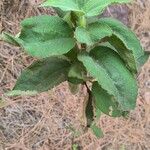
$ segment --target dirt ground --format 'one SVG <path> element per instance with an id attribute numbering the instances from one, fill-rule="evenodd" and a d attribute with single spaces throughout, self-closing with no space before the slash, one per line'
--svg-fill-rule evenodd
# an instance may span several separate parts
<path id="1" fill-rule="evenodd" d="M 82 86 L 80 91 L 77 95 L 73 95 L 69 92 L 67 83 L 64 83 L 52 90 L 32 97 L 27 96 L 21 97 L 10 98 L 3 95 L 8 90 L 12 89 L 18 76 L 21 74 L 22 69 L 30 65 L 35 60 L 19 49 L 6 43 L 0 41 L 0 122 L 0 150 L 71 150 L 73 145 L 77 145 L 78 149 L 85 150 L 150 150 L 150 73 L 150 60 L 146 63 L 137 76 L 139 83 L 139 94 L 136 109 L 130 113 L 129 118 L 126 119 L 122 118 L 113 118 L 103 115 L 97 123 L 99 127 L 101 127 L 104 133 L 104 138 L 98 139 L 89 131 L 82 135 L 82 127 L 81 118 L 83 99 L 85 95 L 84 90 Z M 146 51 L 150 51 L 150 0 L 137 0 L 131 5 L 123 6 L 119 6 L 108 8 L 104 15 L 116 17 L 132 28 L 136 33 Z M 48 14 L 53 15 L 56 13 L 51 9 L 39 8 L 37 7 L 41 0 L 4 0 L 0 4 L 1 6 L 0 31 L 6 31 L 14 34 L 18 33 L 20 29 L 19 22 L 25 18 L 32 16 L 43 14 Z"/>

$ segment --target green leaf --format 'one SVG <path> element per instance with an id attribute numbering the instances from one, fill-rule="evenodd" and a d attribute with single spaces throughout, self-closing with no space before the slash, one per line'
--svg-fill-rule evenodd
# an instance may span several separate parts
<path id="1" fill-rule="evenodd" d="M 74 84 L 80 84 L 84 82 L 86 75 L 85 67 L 84 67 L 82 63 L 78 61 L 78 62 L 73 63 L 70 68 L 68 75 L 68 78 L 69 82 L 73 83 Z"/>
<path id="2" fill-rule="evenodd" d="M 59 55 L 67 53 L 67 52 L 73 48 L 75 44 L 75 40 L 73 38 L 73 32 L 72 30 L 67 23 L 60 18 L 55 16 L 39 16 L 37 17 L 29 18 L 23 21 L 22 24 L 22 30 L 21 34 L 19 38 L 23 40 L 23 46 L 27 51 L 27 52 L 33 56 L 40 57 L 46 57 L 55 55 Z"/>
<path id="3" fill-rule="evenodd" d="M 67 53 L 64 55 L 69 59 L 70 59 L 71 62 L 78 61 L 77 58 L 78 51 L 77 48 L 74 48 Z"/>
<path id="4" fill-rule="evenodd" d="M 99 14 L 100 13 L 102 13 L 105 8 L 112 4 L 116 4 L 127 3 L 131 2 L 131 0 L 86 0 L 85 5 L 83 7 L 84 13 L 85 11 L 86 16 L 90 17 L 91 16 L 95 16 Z M 80 6 L 82 6 L 81 2 L 80 1 Z M 81 0 L 83 1 L 85 0 Z"/>
<path id="5" fill-rule="evenodd" d="M 121 57 L 125 62 L 127 64 L 131 71 L 135 72 L 139 69 L 140 65 L 138 59 L 144 55 L 144 52 L 141 46 L 139 41 L 134 33 L 122 23 L 117 20 L 110 18 L 101 18 L 99 22 L 105 23 L 107 25 L 113 30 L 113 35 L 109 40 L 109 41 L 116 49 Z"/>
<path id="6" fill-rule="evenodd" d="M 102 89 L 106 90 L 109 95 L 113 96 L 115 100 L 119 103 L 120 108 L 124 111 L 127 111 L 135 108 L 136 101 L 137 95 L 137 86 L 136 82 L 134 78 L 130 72 L 126 67 L 121 59 L 116 52 L 113 51 L 113 50 L 106 47 L 97 47 L 91 51 L 90 55 L 83 53 L 78 56 L 78 59 L 83 63 L 87 70 L 98 82 L 102 88 Z"/>
<path id="7" fill-rule="evenodd" d="M 101 128 L 97 127 L 95 123 L 93 123 L 90 128 L 91 128 L 94 134 L 97 138 L 102 138 L 104 136 L 102 131 Z"/>
<path id="8" fill-rule="evenodd" d="M 57 7 L 65 11 L 81 11 L 78 5 L 79 5 L 80 2 L 79 1 L 79 0 L 76 1 L 77 0 L 48 0 L 44 2 L 41 6 L 46 6 Z M 80 0 L 81 2 L 83 0 Z"/>
<path id="9" fill-rule="evenodd" d="M 71 12 L 67 12 L 65 16 L 64 15 L 63 20 L 67 22 L 70 27 L 74 26 L 72 24 L 72 19 Z"/>
<path id="10" fill-rule="evenodd" d="M 92 45 L 99 41 L 103 38 L 109 36 L 113 35 L 112 34 L 112 31 L 110 27 L 102 23 L 96 22 L 97 23 L 93 23 L 89 24 L 87 28 L 79 27 L 77 27 L 75 32 L 75 36 L 78 42 L 87 44 L 88 45 Z"/>
<path id="11" fill-rule="evenodd" d="M 14 87 L 12 92 L 16 94 L 14 95 L 26 94 L 30 93 L 43 92 L 49 90 L 55 86 L 66 80 L 67 80 L 67 76 L 70 65 L 68 61 L 59 58 L 51 57 L 49 58 L 48 58 L 34 62 L 33 64 L 23 71 L 23 72 L 17 81 L 15 87 Z M 17 93 L 14 92 L 17 91 Z"/>
<path id="12" fill-rule="evenodd" d="M 69 82 L 76 85 L 81 84 L 84 82 L 82 79 L 79 79 L 75 77 L 68 77 L 68 82 Z"/>
<path id="13" fill-rule="evenodd" d="M 41 5 L 43 6 L 48 6 L 57 7 L 65 11 L 72 11 L 81 12 L 79 13 L 84 14 L 89 17 L 91 16 L 95 16 L 99 14 L 101 12 L 108 6 L 111 4 L 118 3 L 127 3 L 132 1 L 130 0 L 48 0 Z"/>
<path id="14" fill-rule="evenodd" d="M 36 16 L 38 17 L 34 17 L 26 19 L 21 23 L 22 27 L 21 33 L 17 39 L 16 41 L 24 48 L 26 52 L 33 56 L 40 58 L 43 58 L 56 55 L 61 55 L 66 53 L 71 50 L 74 46 L 75 44 L 75 40 L 73 37 L 73 32 L 72 30 L 67 23 L 60 18 L 56 16 Z"/>
<path id="15" fill-rule="evenodd" d="M 117 52 L 117 50 L 113 47 L 115 46 L 113 46 L 108 42 L 103 42 L 98 45 L 101 46 L 107 47 Z"/>
<path id="16" fill-rule="evenodd" d="M 58 8 L 55 8 L 55 10 L 59 17 L 63 18 L 66 14 L 67 13 Z"/>
<path id="17" fill-rule="evenodd" d="M 114 97 L 108 94 L 107 91 L 106 91 L 103 89 L 101 87 L 98 83 L 99 82 L 94 82 L 93 85 L 92 89 L 92 93 L 94 97 L 96 107 L 96 111 L 97 109 L 102 111 L 103 113 L 113 117 L 118 117 L 122 116 L 123 112 L 124 111 L 120 110 L 118 103 L 114 98 Z"/>

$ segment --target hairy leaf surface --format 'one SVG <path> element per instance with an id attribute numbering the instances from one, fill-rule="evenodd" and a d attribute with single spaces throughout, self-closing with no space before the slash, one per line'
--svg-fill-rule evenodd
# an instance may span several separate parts
<path id="1" fill-rule="evenodd" d="M 51 56 L 60 55 L 67 53 L 70 50 L 74 47 L 75 43 L 75 41 L 73 37 L 73 32 L 72 30 L 67 23 L 60 18 L 56 16 L 49 16 L 43 15 L 45 16 L 39 16 L 26 19 L 21 23 L 22 27 L 21 33 L 20 34 L 18 38 L 14 38 L 14 40 L 22 46 L 25 50 L 28 53 L 32 56 L 38 57 L 39 58 L 43 58 Z"/>
<path id="2" fill-rule="evenodd" d="M 97 15 L 105 9 L 108 5 L 116 3 L 127 3 L 132 1 L 130 0 L 46 0 L 48 1 L 44 2 L 42 6 L 49 6 L 56 7 L 60 8 L 65 11 L 72 11 L 81 12 L 79 13 L 84 14 L 89 17 L 91 16 L 95 16 Z"/>
<path id="3" fill-rule="evenodd" d="M 104 19 L 100 19 L 99 23 L 100 22 L 104 23 L 111 27 L 111 28 L 113 31 L 113 35 L 109 40 L 109 41 L 116 49 L 121 57 L 129 67 L 132 71 L 136 72 L 140 66 L 138 59 L 144 55 L 144 52 L 141 46 L 139 41 L 134 33 L 122 23 L 117 20 L 110 18 L 102 18 Z"/>
<path id="4" fill-rule="evenodd" d="M 116 52 L 106 47 L 97 47 L 91 51 L 90 55 L 84 53 L 79 55 L 78 58 L 84 65 L 88 71 L 97 81 L 104 90 L 106 90 L 109 95 L 114 96 L 114 98 L 119 104 L 121 109 L 126 111 L 127 110 L 134 109 L 137 95 L 137 86 L 136 82 L 134 78 L 130 72 L 126 67 L 121 59 Z"/>
<path id="5" fill-rule="evenodd" d="M 93 23 L 89 24 L 87 28 L 79 27 L 77 27 L 75 32 L 75 36 L 78 41 L 78 42 L 87 44 L 88 45 L 92 45 L 99 41 L 103 38 L 109 36 L 113 35 L 112 34 L 112 31 L 110 27 L 102 23 L 101 23 L 95 22 L 97 23 Z"/>
<path id="6" fill-rule="evenodd" d="M 34 91 L 41 92 L 46 91 L 50 89 L 64 81 L 67 80 L 67 76 L 69 69 L 70 65 L 68 61 L 58 58 L 52 57 L 50 58 L 45 58 L 45 59 L 34 62 L 33 64 L 23 71 L 23 72 L 19 78 L 13 90 L 14 91 Z"/>

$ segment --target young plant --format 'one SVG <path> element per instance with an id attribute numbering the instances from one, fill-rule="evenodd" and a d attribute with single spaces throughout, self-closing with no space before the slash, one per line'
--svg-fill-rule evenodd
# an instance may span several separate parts
<path id="1" fill-rule="evenodd" d="M 87 119 L 87 127 L 91 127 L 94 133 L 99 137 L 101 136 L 101 130 L 97 128 L 94 117 L 101 112 L 110 116 L 115 117 L 125 116 L 129 111 L 135 108 L 138 89 L 136 79 L 136 75 L 141 66 L 145 63 L 148 58 L 149 54 L 144 51 L 134 33 L 119 21 L 112 18 L 99 18 L 97 17 L 108 5 L 116 3 L 126 3 L 131 1 L 129 0 L 61 0 L 48 0 L 41 5 L 44 6 L 50 6 L 56 9 L 58 16 L 50 16 L 46 15 L 38 16 L 26 19 L 21 22 L 22 30 L 17 36 L 13 36 L 7 33 L 2 33 L 1 38 L 5 41 L 17 46 L 21 47 L 30 55 L 39 59 L 26 69 L 22 73 L 13 89 L 9 94 L 11 95 L 30 94 L 35 94 L 49 90 L 63 82 L 68 81 L 72 92 L 75 93 L 79 83 L 86 86 L 88 95 L 88 99 L 84 106 Z"/>

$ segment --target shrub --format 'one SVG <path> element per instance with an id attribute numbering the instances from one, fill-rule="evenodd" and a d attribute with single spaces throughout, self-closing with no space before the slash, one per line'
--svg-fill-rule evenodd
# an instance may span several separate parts
<path id="1" fill-rule="evenodd" d="M 133 32 L 120 22 L 112 18 L 102 18 L 98 19 L 98 15 L 109 5 L 115 3 L 125 3 L 130 1 L 128 0 L 80 0 L 48 0 L 41 5 L 44 6 L 50 6 L 55 8 L 59 16 L 53 16 L 43 15 L 25 19 L 21 23 L 22 28 L 20 33 L 15 36 L 13 36 L 7 33 L 2 33 L 1 38 L 5 41 L 17 46 L 21 47 L 30 55 L 39 59 L 26 69 L 22 73 L 13 89 L 9 94 L 10 95 L 34 94 L 46 91 L 61 83 L 61 82 L 68 81 L 71 90 L 74 94 L 80 83 L 81 84 L 87 87 L 88 99 L 85 108 L 85 112 L 87 119 L 87 127 L 91 127 L 91 128 L 97 137 L 101 137 L 101 130 L 96 125 L 94 121 L 96 116 L 101 112 L 110 116 L 115 117 L 125 116 L 129 111 L 135 108 L 138 89 L 136 79 L 136 75 L 141 66 L 145 63 L 148 58 L 149 54 L 143 51 L 139 41 Z"/>

